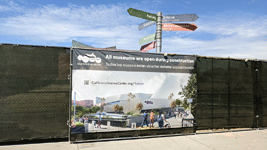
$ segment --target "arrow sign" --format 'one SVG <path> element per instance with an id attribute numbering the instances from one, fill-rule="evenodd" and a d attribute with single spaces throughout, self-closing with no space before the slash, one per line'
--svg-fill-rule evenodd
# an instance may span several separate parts
<path id="1" fill-rule="evenodd" d="M 162 31 L 193 31 L 197 29 L 197 26 L 194 24 L 188 24 L 174 23 L 176 24 L 170 23 L 163 23 L 162 27 Z"/>
<path id="2" fill-rule="evenodd" d="M 141 30 L 145 28 L 149 27 L 157 23 L 153 21 L 147 21 L 142 23 L 138 26 L 139 31 L 140 30 Z"/>
<path id="3" fill-rule="evenodd" d="M 150 13 L 135 9 L 131 8 L 130 7 L 127 11 L 131 16 L 140 17 L 138 18 L 146 19 L 152 21 L 156 21 L 157 19 L 157 15 L 155 14 Z"/>
<path id="4" fill-rule="evenodd" d="M 141 30 L 147 27 L 149 27 L 157 23 L 153 21 L 147 21 L 142 23 L 138 26 L 139 31 L 140 30 Z"/>
<path id="5" fill-rule="evenodd" d="M 145 52 L 152 49 L 156 48 L 156 41 L 152 41 L 154 42 L 151 42 L 147 44 L 142 46 L 140 49 L 141 52 Z"/>
<path id="6" fill-rule="evenodd" d="M 152 34 L 148 36 L 144 37 L 138 40 L 140 41 L 138 42 L 141 46 L 142 45 L 149 42 L 154 41 L 156 36 L 156 33 Z"/>
<path id="7" fill-rule="evenodd" d="M 162 21 L 165 22 L 192 22 L 196 21 L 199 17 L 195 14 L 183 14 L 179 15 L 167 15 L 163 16 L 163 17 Z M 153 25 L 157 23 L 153 21 L 147 21 L 142 23 L 138 26 L 139 31 L 140 30 L 141 30 L 148 27 Z"/>
<path id="8" fill-rule="evenodd" d="M 166 22 L 192 22 L 196 21 L 199 17 L 195 14 L 183 14 L 179 15 L 167 15 L 163 16 L 163 20 L 161 21 Z"/>

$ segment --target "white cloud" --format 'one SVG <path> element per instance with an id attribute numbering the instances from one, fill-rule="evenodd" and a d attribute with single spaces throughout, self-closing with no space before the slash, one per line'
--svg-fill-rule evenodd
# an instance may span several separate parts
<path id="1" fill-rule="evenodd" d="M 149 27 L 149 29 L 138 31 L 137 26 L 144 21 L 142 19 L 130 16 L 127 12 L 129 6 L 125 4 L 103 5 L 78 6 L 70 4 L 64 7 L 60 7 L 53 5 L 47 5 L 42 7 L 32 8 L 22 6 L 11 2 L 5 5 L 0 5 L 0 11 L 7 13 L 13 9 L 17 10 L 14 16 L 0 16 L 0 34 L 3 35 L 22 37 L 32 41 L 38 41 L 41 43 L 54 42 L 69 42 L 73 39 L 95 47 L 101 47 L 116 46 L 120 49 L 139 50 L 140 46 L 137 41 L 143 37 L 155 32 L 153 27 Z M 193 32 L 183 32 L 177 36 L 173 36 L 174 32 L 163 39 L 163 52 L 189 54 L 195 54 L 213 56 L 225 56 L 247 58 L 267 58 L 266 52 L 266 41 L 262 40 L 254 40 L 260 37 L 266 36 L 266 16 L 258 16 L 251 14 L 243 14 L 232 12 L 224 12 L 226 13 L 213 14 L 209 16 L 203 16 L 199 15 L 200 18 L 195 23 L 199 28 Z M 198 35 L 207 34 L 214 36 L 214 39 L 196 38 L 190 37 L 194 34 Z"/>
<path id="2" fill-rule="evenodd" d="M 113 38 L 117 34 L 121 32 L 125 32 L 126 33 L 130 31 L 135 27 L 137 30 L 137 27 L 130 24 L 134 21 L 127 13 L 126 8 L 127 7 L 111 5 L 109 6 L 102 5 L 96 6 L 92 5 L 89 7 L 81 7 L 73 5 L 69 5 L 68 7 L 59 7 L 52 5 L 48 5 L 41 8 L 31 9 L 25 10 L 25 13 L 21 13 L 16 16 L 8 18 L 1 18 L 0 24 L 1 28 L 0 31 L 2 35 L 14 35 L 23 36 L 29 39 L 36 40 L 56 41 L 59 42 L 65 41 L 69 41 L 73 38 L 78 37 L 88 37 L 103 38 L 108 37 Z M 123 25 L 118 31 L 118 25 L 119 27 L 121 23 Z"/>
<path id="3" fill-rule="evenodd" d="M 222 57 L 245 58 L 254 58 L 267 59 L 267 42 L 263 39 L 266 35 L 267 31 L 266 26 L 266 16 L 257 16 L 250 14 L 245 14 L 241 15 L 237 13 L 236 15 L 228 15 L 234 12 L 228 12 L 228 13 L 217 15 L 200 17 L 200 18 L 196 23 L 198 29 L 192 33 L 171 37 L 163 39 L 163 45 L 164 51 L 168 51 L 171 53 L 196 54 L 202 55 Z M 192 34 L 203 35 L 212 35 L 213 39 L 206 40 L 202 38 L 193 39 L 187 36 Z"/>
<path id="4" fill-rule="evenodd" d="M 238 58 L 255 58 L 266 59 L 267 57 L 267 52 L 266 54 L 267 47 L 267 43 L 264 41 L 257 41 L 251 42 L 250 39 L 237 34 L 232 36 L 214 39 L 215 40 L 207 40 L 209 41 L 191 39 L 189 38 L 171 37 L 167 39 L 164 40 L 163 45 L 164 51 L 171 53 L 193 54 L 203 55 L 207 56 L 226 57 L 231 56 L 229 57 Z"/>
<path id="5" fill-rule="evenodd" d="M 7 12 L 14 11 L 12 12 L 17 11 L 22 11 L 23 8 L 16 3 L 15 3 L 12 1 L 7 1 L 5 5 L 1 5 L 0 3 L 0 12 Z"/>
<path id="6" fill-rule="evenodd" d="M 249 4 L 255 3 L 255 0 L 251 0 L 251 1 L 247 3 Z"/>
<path id="7" fill-rule="evenodd" d="M 232 35 L 237 34 L 241 36 L 244 36 L 248 38 L 251 37 L 260 36 L 266 34 L 267 31 L 266 26 L 266 16 L 258 16 L 251 14 L 237 14 L 239 13 L 234 14 L 234 12 L 226 12 L 226 13 L 222 15 L 222 14 L 210 16 L 201 16 L 204 18 L 200 20 L 198 24 L 198 28 L 195 32 L 204 32 L 219 35 Z"/>

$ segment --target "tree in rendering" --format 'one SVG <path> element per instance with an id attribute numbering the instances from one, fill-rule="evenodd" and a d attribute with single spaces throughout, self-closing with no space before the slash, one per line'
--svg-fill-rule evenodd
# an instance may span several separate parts
<path id="1" fill-rule="evenodd" d="M 123 106 L 119 106 L 119 112 L 122 112 L 123 110 Z"/>
<path id="2" fill-rule="evenodd" d="M 119 105 L 117 103 L 116 105 L 114 105 L 113 110 L 113 112 L 114 110 L 116 115 L 117 111 L 119 111 Z"/>
<path id="3" fill-rule="evenodd" d="M 96 113 L 97 111 L 101 110 L 101 107 L 98 106 L 94 106 L 90 108 L 90 113 Z"/>
<path id="4" fill-rule="evenodd" d="M 169 97 L 168 95 L 168 100 L 172 100 L 172 99 L 174 95 L 173 93 L 170 93 Z"/>
<path id="5" fill-rule="evenodd" d="M 187 99 L 184 99 L 183 102 L 183 104 L 182 104 L 185 110 L 186 109 L 189 107 L 189 102 L 188 104 Z"/>
<path id="6" fill-rule="evenodd" d="M 176 101 L 172 101 L 170 104 L 170 106 L 173 110 L 174 112 L 174 108 L 176 107 Z"/>
<path id="7" fill-rule="evenodd" d="M 185 98 L 185 100 L 189 99 L 193 99 L 193 102 L 191 104 L 191 112 L 194 117 L 196 113 L 196 105 L 197 89 L 197 83 L 196 74 L 191 74 L 191 76 L 189 77 L 187 85 L 183 86 L 182 87 L 182 92 L 179 92 L 179 95 L 183 95 L 181 96 Z"/>
<path id="8" fill-rule="evenodd" d="M 180 106 L 182 103 L 183 102 L 179 99 L 176 99 L 175 102 L 176 105 Z"/>
<path id="9" fill-rule="evenodd" d="M 104 98 L 105 97 L 101 98 L 101 112 L 103 112 L 104 106 L 107 104 L 104 103 L 106 99 Z"/>
<path id="10" fill-rule="evenodd" d="M 139 115 L 143 107 L 143 104 L 142 103 L 138 103 L 136 106 L 136 108 L 139 112 Z"/>
<path id="11" fill-rule="evenodd" d="M 129 111 L 131 111 L 132 110 L 130 104 L 130 102 L 134 99 L 135 99 L 136 96 L 130 92 L 129 94 L 128 92 L 128 96 L 127 94 L 128 98 L 127 100 L 129 107 Z"/>

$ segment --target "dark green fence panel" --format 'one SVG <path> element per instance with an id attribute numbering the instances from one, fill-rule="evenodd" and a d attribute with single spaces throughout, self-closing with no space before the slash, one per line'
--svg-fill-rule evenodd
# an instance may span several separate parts
<path id="1" fill-rule="evenodd" d="M 253 83 L 253 79 L 251 67 L 251 62 L 247 62 L 240 60 L 229 60 L 230 62 L 230 73 L 229 71 L 230 77 L 230 90 L 229 113 L 230 118 L 229 125 L 229 126 L 246 127 L 253 127 L 254 109 L 254 102 Z"/>
<path id="2" fill-rule="evenodd" d="M 68 129 L 67 125 L 69 106 L 69 82 L 68 78 L 69 70 L 69 48 L 53 47 L 30 46 L 24 45 L 18 45 L 2 44 L 0 47 L 1 56 L 0 54 L 0 141 L 7 141 L 27 139 L 31 139 L 64 138 L 68 136 Z"/>
<path id="3" fill-rule="evenodd" d="M 196 112 L 196 116 L 194 117 L 198 118 L 197 123 L 197 124 L 199 127 L 200 128 L 212 128 L 213 109 L 212 108 L 212 83 L 212 61 L 211 59 L 203 58 L 199 58 L 198 56 L 197 61 L 197 97 Z"/>
<path id="4" fill-rule="evenodd" d="M 261 100 L 261 104 L 259 104 L 259 106 L 261 109 L 261 114 L 259 114 L 260 120 L 259 125 L 261 126 L 265 126 L 266 128 L 267 124 L 267 62 L 262 62 L 262 73 L 261 75 L 262 83 Z"/>
<path id="5" fill-rule="evenodd" d="M 196 119 L 199 129 L 204 128 L 250 127 L 267 126 L 267 78 L 265 77 L 267 74 L 267 63 L 260 61 L 249 61 L 241 60 L 216 58 L 198 57 L 197 62 L 197 112 Z M 259 115 L 259 118 L 255 117 Z"/>

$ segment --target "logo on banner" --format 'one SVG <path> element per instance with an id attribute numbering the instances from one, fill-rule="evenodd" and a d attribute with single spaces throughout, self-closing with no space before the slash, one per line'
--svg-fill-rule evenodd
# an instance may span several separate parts
<path id="1" fill-rule="evenodd" d="M 85 56 L 80 55 L 76 58 L 78 58 L 78 60 L 85 62 L 83 63 L 92 62 L 101 63 L 101 58 L 97 57 L 96 57 L 94 53 L 90 54 L 85 54 Z"/>
<path id="2" fill-rule="evenodd" d="M 153 104 L 153 102 L 151 101 L 145 101 L 145 104 Z"/>
<path id="3" fill-rule="evenodd" d="M 89 85 L 89 80 L 84 80 L 84 85 Z"/>

